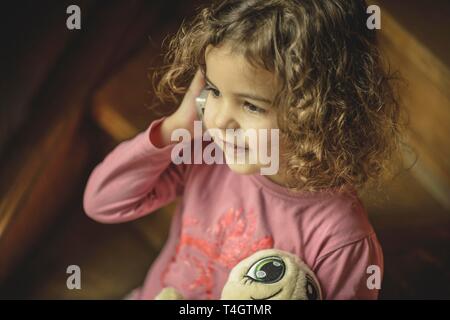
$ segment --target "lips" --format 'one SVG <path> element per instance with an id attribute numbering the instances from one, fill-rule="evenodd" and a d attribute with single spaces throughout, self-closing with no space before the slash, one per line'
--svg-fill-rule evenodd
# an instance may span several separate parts
<path id="1" fill-rule="evenodd" d="M 249 150 L 249 148 L 247 146 L 243 148 L 238 146 L 234 144 L 223 140 L 217 137 L 214 139 L 222 143 L 222 145 L 226 146 L 226 148 L 233 148 L 234 150 L 235 151 L 240 152 L 244 152 Z"/>

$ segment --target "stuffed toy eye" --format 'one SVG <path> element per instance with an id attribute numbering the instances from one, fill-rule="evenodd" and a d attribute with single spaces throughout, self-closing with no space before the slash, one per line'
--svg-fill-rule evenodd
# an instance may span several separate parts
<path id="1" fill-rule="evenodd" d="M 250 268 L 246 275 L 256 281 L 266 283 L 274 283 L 280 280 L 284 276 L 285 270 L 285 265 L 282 259 L 278 257 L 267 257 L 262 259 L 255 262 Z"/>

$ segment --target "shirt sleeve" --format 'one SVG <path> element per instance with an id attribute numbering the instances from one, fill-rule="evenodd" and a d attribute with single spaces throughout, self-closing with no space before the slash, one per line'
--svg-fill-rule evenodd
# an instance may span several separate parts
<path id="1" fill-rule="evenodd" d="M 103 161 L 95 167 L 89 178 L 84 192 L 83 205 L 86 214 L 94 220 L 105 223 L 117 223 L 137 219 L 171 202 L 183 192 L 184 178 L 187 168 L 185 164 L 175 165 L 171 160 L 171 153 L 175 144 L 171 144 L 161 148 L 155 147 L 150 138 L 150 134 L 166 117 L 162 118 L 153 121 L 145 131 L 140 133 L 133 138 L 121 143 L 105 157 Z"/>
<path id="2" fill-rule="evenodd" d="M 373 234 L 361 240 L 345 245 L 326 254 L 318 259 L 315 265 L 314 270 L 322 288 L 323 298 L 329 300 L 368 299 L 377 299 L 380 291 L 377 287 L 376 280 L 381 285 L 383 274 L 383 254 L 375 234 Z M 379 276 L 379 280 L 374 278 Z"/>

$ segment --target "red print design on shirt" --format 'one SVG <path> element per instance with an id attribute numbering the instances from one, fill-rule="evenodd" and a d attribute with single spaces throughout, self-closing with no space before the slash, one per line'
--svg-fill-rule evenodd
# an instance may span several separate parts
<path id="1" fill-rule="evenodd" d="M 175 263 L 183 263 L 189 268 L 193 269 L 193 275 L 192 279 L 187 279 L 182 288 L 191 291 L 201 288 L 204 293 L 205 298 L 211 299 L 215 285 L 214 280 L 215 265 L 221 266 L 229 270 L 242 260 L 257 251 L 273 247 L 273 238 L 270 236 L 263 236 L 257 237 L 256 232 L 257 219 L 255 213 L 251 209 L 246 215 L 242 208 L 237 209 L 231 208 L 223 214 L 215 225 L 206 229 L 204 233 L 204 228 L 197 219 L 186 216 L 183 218 L 180 241 L 177 246 L 175 254 L 165 271 L 161 277 L 162 286 L 165 287 L 166 279 L 170 266 Z M 205 258 L 201 259 L 194 256 L 189 253 L 193 248 Z M 193 236 L 188 231 L 193 229 L 197 229 L 195 234 L 204 234 L 204 237 Z"/>

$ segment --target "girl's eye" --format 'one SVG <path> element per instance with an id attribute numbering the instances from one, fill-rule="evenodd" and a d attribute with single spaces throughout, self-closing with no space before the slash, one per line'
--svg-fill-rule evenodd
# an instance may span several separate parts
<path id="1" fill-rule="evenodd" d="M 214 94 L 212 95 L 217 98 L 218 96 L 219 98 L 220 92 L 214 88 L 210 86 L 206 86 L 205 89 L 206 90 L 210 91 Z"/>
<path id="2" fill-rule="evenodd" d="M 244 104 L 244 108 L 250 112 L 251 113 L 262 114 L 266 113 L 266 110 L 262 108 L 258 107 L 247 102 Z"/>
<path id="3" fill-rule="evenodd" d="M 258 114 L 262 114 L 266 113 L 266 110 L 262 108 L 256 106 L 247 102 L 245 102 L 243 106 L 245 110 L 246 110 L 251 113 Z M 214 98 L 219 98 L 220 94 L 220 91 L 219 91 L 213 87 L 209 86 L 211 85 L 206 85 L 204 89 L 212 92 Z"/>

